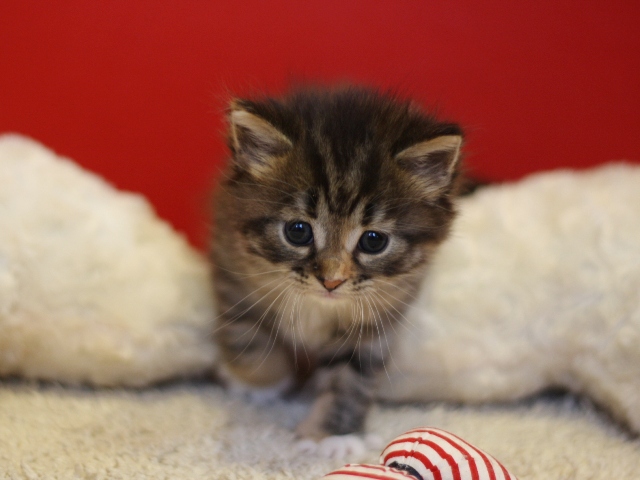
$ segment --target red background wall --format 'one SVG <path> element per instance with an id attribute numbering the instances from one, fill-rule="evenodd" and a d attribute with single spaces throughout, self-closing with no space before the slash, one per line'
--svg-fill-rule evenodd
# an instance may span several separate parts
<path id="1" fill-rule="evenodd" d="M 533 171 L 563 166 L 584 167 L 615 159 L 640 160 L 640 5 L 637 0 L 604 2 L 547 0 L 524 2 L 505 0 L 432 2 L 428 1 L 246 1 L 146 0 L 97 2 L 74 0 L 47 1 L 5 0 L 0 4 L 0 131 L 16 131 L 33 137 L 102 175 L 121 188 L 142 192 L 150 198 L 159 212 L 198 245 L 205 244 L 207 193 L 224 154 L 222 110 L 232 93 L 241 95 L 257 91 L 279 92 L 294 80 L 354 81 L 398 89 L 466 126 L 468 163 L 476 174 L 494 180 L 514 179 Z"/>

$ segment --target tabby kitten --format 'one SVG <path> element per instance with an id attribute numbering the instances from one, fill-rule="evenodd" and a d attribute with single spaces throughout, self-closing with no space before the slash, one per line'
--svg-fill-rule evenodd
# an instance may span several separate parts
<path id="1" fill-rule="evenodd" d="M 309 415 L 296 429 L 301 437 L 318 440 L 328 436 L 347 434 L 361 430 L 374 395 L 376 381 L 385 368 L 395 333 L 421 281 L 434 248 L 445 239 L 454 215 L 452 200 L 456 193 L 462 132 L 458 125 L 440 122 L 411 103 L 376 91 L 354 88 L 299 90 L 284 97 L 233 101 L 228 112 L 231 159 L 215 200 L 215 231 L 211 251 L 219 313 L 215 334 L 228 376 L 244 384 L 259 387 L 290 385 L 312 379 L 318 395 Z"/>

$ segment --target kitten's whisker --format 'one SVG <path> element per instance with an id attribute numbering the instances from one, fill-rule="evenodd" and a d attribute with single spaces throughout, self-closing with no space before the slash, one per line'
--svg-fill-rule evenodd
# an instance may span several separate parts
<path id="1" fill-rule="evenodd" d="M 253 324 L 251 328 L 237 338 L 243 338 L 247 333 L 253 331 L 255 328 L 255 331 L 245 347 L 230 363 L 234 362 L 244 354 L 246 350 L 251 344 L 259 331 L 261 326 L 265 320 L 272 306 L 279 297 L 290 288 L 291 285 L 288 285 L 283 291 L 279 293 L 276 297 L 262 314 L 259 318 L 257 322 Z M 278 285 L 282 285 L 283 282 Z M 269 340 L 269 342 L 271 338 L 271 334 Z M 257 371 L 257 367 L 254 371 Z"/>
<path id="2" fill-rule="evenodd" d="M 291 329 L 291 335 L 292 333 L 294 339 L 293 342 L 295 345 L 295 334 L 296 332 L 292 330 L 294 321 L 293 314 L 294 313 L 300 299 L 300 295 L 303 295 L 299 292 L 294 292 L 295 296 L 293 300 L 293 304 L 289 310 L 289 324 L 286 328 Z"/>
<path id="3" fill-rule="evenodd" d="M 380 278 L 376 278 L 376 282 L 379 282 L 393 287 L 399 290 L 415 300 L 417 300 L 417 297 L 413 295 L 406 290 L 390 282 L 383 280 Z M 398 278 L 397 280 L 404 280 L 399 278 Z"/>
<path id="4" fill-rule="evenodd" d="M 364 304 L 362 298 L 358 298 L 358 302 L 361 308 L 361 318 L 359 335 L 358 339 L 356 343 L 356 349 L 358 353 L 358 360 L 362 365 L 362 356 L 361 356 L 363 333 L 364 327 L 366 326 L 368 332 L 368 323 L 365 322 L 364 311 Z"/>
<path id="5" fill-rule="evenodd" d="M 264 323 L 271 309 L 275 303 L 282 295 L 289 291 L 294 281 L 289 280 L 289 284 L 279 293 L 277 295 L 268 306 L 259 318 L 257 322 L 259 327 Z M 273 330 L 273 324 L 270 329 Z"/>
<path id="6" fill-rule="evenodd" d="M 397 320 L 398 321 L 396 317 L 391 314 L 387 308 L 385 308 L 381 305 L 382 310 L 385 314 L 387 317 L 387 324 L 392 330 L 397 337 L 398 332 L 395 328 L 394 324 Z M 371 295 L 374 295 L 378 292 L 370 292 Z M 373 297 L 376 298 L 378 297 Z"/>
<path id="7" fill-rule="evenodd" d="M 267 296 L 271 294 L 275 290 L 283 283 L 279 283 L 248 307 L 232 316 L 225 322 L 213 329 L 209 335 L 213 335 L 223 328 L 227 327 L 247 313 Z M 273 279 L 273 280 L 257 288 L 242 299 L 237 302 L 212 320 L 215 322 L 224 315 L 237 306 L 244 300 L 258 291 L 276 281 L 282 279 Z"/>
<path id="8" fill-rule="evenodd" d="M 233 323 L 248 312 L 263 299 L 281 286 L 284 280 L 278 278 L 279 279 L 274 279 L 263 285 L 255 289 L 233 305 L 213 319 L 214 322 L 220 319 L 224 315 L 240 304 L 243 301 L 260 290 L 279 280 L 282 282 L 278 284 L 261 297 L 249 307 L 234 315 L 224 323 L 211 331 L 210 335 L 217 333 L 221 329 Z"/>
<path id="9" fill-rule="evenodd" d="M 350 333 L 349 332 L 354 328 L 355 322 L 351 321 L 349 322 L 348 323 L 348 327 L 344 332 L 339 338 L 336 338 L 331 342 L 327 345 L 335 345 L 347 335 L 347 341 L 348 341 Z M 346 342 L 346 341 L 339 347 L 341 348 L 343 347 Z M 339 326 L 340 325 L 340 321 L 338 321 Z"/>
<path id="10" fill-rule="evenodd" d="M 297 324 L 299 332 L 300 344 L 305 354 L 306 359 L 309 364 L 310 361 L 310 357 L 305 344 L 305 340 L 301 325 L 299 321 L 295 322 L 293 316 L 294 312 L 292 309 L 292 319 L 294 332 Z M 304 299 L 304 293 L 300 292 L 296 316 L 298 320 L 302 315 L 301 310 L 304 304 L 303 297 Z M 294 345 L 294 353 L 297 359 L 297 354 L 295 354 L 295 350 L 297 346 L 297 341 Z"/>
<path id="11" fill-rule="evenodd" d="M 342 344 L 336 350 L 329 362 L 330 365 L 343 347 L 344 347 L 351 337 L 351 333 L 357 328 L 357 324 L 352 322 L 348 329 L 343 334 L 339 339 L 332 343 L 337 343 L 340 339 L 344 338 L 344 340 Z"/>
<path id="12" fill-rule="evenodd" d="M 294 304 L 291 309 L 290 318 L 291 331 L 292 337 L 292 341 L 294 352 L 294 368 L 297 369 L 298 367 L 297 346 L 295 328 L 295 322 L 294 313 L 297 306 L 300 301 L 302 293 L 297 292 L 296 297 L 294 301 Z"/>
<path id="13" fill-rule="evenodd" d="M 389 354 L 389 358 L 396 371 L 405 376 L 404 372 L 398 367 L 393 354 L 393 350 L 389 344 L 387 339 L 387 345 Z M 398 321 L 391 313 L 388 309 L 383 309 L 387 316 L 388 321 L 388 325 L 393 329 L 394 335 L 398 336 L 398 333 L 394 326 L 394 322 L 390 320 L 392 318 L 396 321 Z M 399 321 L 400 324 L 403 328 L 407 329 L 408 332 L 413 333 L 413 331 L 403 322 Z M 379 293 L 374 291 L 370 293 L 380 297 Z M 387 299 L 381 298 L 383 300 Z"/>
<path id="14" fill-rule="evenodd" d="M 393 350 L 391 345 L 389 341 L 389 338 L 386 332 L 385 327 L 385 323 L 382 319 L 380 314 L 381 325 L 385 338 L 385 342 L 387 347 L 386 351 L 391 359 L 393 356 Z M 387 323 L 391 328 L 394 334 L 394 338 L 397 337 L 397 332 L 394 326 L 394 322 L 391 319 L 392 317 L 387 309 L 380 306 L 385 313 L 387 317 Z M 383 353 L 383 364 L 388 377 L 388 373 L 385 362 L 386 357 Z M 373 301 L 376 297 L 374 296 Z M 374 305 L 376 304 L 374 300 Z"/>
<path id="15" fill-rule="evenodd" d="M 275 319 L 278 320 L 278 325 L 277 329 L 275 333 L 275 338 L 277 339 L 279 332 L 281 323 L 282 323 L 284 312 L 292 296 L 295 292 L 293 290 L 293 284 L 290 284 L 287 288 L 287 293 L 280 301 L 276 308 Z M 271 330 L 270 337 L 271 339 L 271 333 L 273 333 L 274 325 L 271 325 Z M 284 308 L 282 307 L 284 303 Z"/>
<path id="16" fill-rule="evenodd" d="M 386 294 L 394 300 L 409 308 L 413 308 L 414 306 L 415 305 L 411 304 L 405 302 L 401 299 L 392 294 L 393 293 L 386 289 L 379 289 Z"/>
<path id="17" fill-rule="evenodd" d="M 393 348 L 389 350 L 389 354 L 390 368 L 392 367 L 398 373 L 404 377 L 406 373 L 400 369 L 393 354 Z M 386 312 L 389 322 L 388 324 L 392 329 L 396 338 L 399 334 L 395 328 L 393 324 L 394 322 L 390 320 L 393 317 L 395 321 L 395 319 L 387 310 Z M 408 327 L 404 327 L 411 331 Z"/>
<path id="18" fill-rule="evenodd" d="M 390 347 L 382 319 L 381 317 L 378 317 L 374 314 L 373 316 L 374 324 L 376 328 L 379 345 L 382 357 L 382 362 L 385 373 L 389 381 L 391 382 L 390 376 L 387 370 L 386 365 L 383 345 L 382 344 L 382 336 L 384 336 L 388 351 L 390 351 Z M 369 304 L 374 306 L 379 316 L 380 315 L 375 302 L 371 300 L 367 295 L 365 298 Z M 370 354 L 370 366 L 373 362 L 372 357 L 373 353 L 371 349 Z M 378 318 L 380 322 L 380 327 L 378 325 Z M 380 328 L 382 329 L 382 335 L 380 329 Z"/>
<path id="19" fill-rule="evenodd" d="M 399 310 L 387 299 L 378 292 L 371 292 L 376 294 L 381 300 L 385 302 L 403 318 L 404 322 L 399 320 L 394 317 L 403 328 L 406 328 L 408 332 L 413 333 L 417 332 L 417 327 Z M 390 293 L 389 295 L 393 298 L 395 298 Z M 415 330 L 410 330 L 412 329 L 408 327 L 412 327 Z M 409 325 L 405 325 L 405 323 Z"/>
<path id="20" fill-rule="evenodd" d="M 395 335 L 398 336 L 399 334 L 394 326 L 394 322 L 391 321 L 391 317 L 396 321 L 411 334 L 415 334 L 415 326 L 411 323 L 407 321 L 405 316 L 405 321 L 400 321 L 386 308 L 385 311 L 389 320 L 389 324 L 393 330 Z M 398 373 L 403 376 L 406 376 L 405 372 L 397 365 L 395 358 L 393 355 L 393 348 L 389 352 L 389 356 L 390 360 Z M 414 331 L 410 328 L 404 323 L 409 323 L 410 326 L 414 328 Z M 375 292 L 371 292 L 379 295 L 381 294 Z M 386 301 L 386 299 L 382 298 L 381 299 Z"/>
<path id="21" fill-rule="evenodd" d="M 268 314 L 269 314 L 270 310 L 273 305 L 283 293 L 287 291 L 291 287 L 291 283 L 283 288 L 283 291 L 278 294 L 271 303 L 264 311 L 258 319 L 252 326 L 252 328 L 245 332 L 238 338 L 242 338 L 248 331 L 252 331 L 255 327 L 256 331 L 249 342 L 251 342 L 259 330 L 261 326 L 266 319 Z M 283 285 L 286 280 L 284 280 L 277 286 L 279 287 Z"/>
<path id="22" fill-rule="evenodd" d="M 277 322 L 277 328 L 274 335 L 273 335 L 274 331 L 273 324 L 272 326 L 267 345 L 271 344 L 271 346 L 264 356 L 263 360 L 261 361 L 259 365 L 255 367 L 254 372 L 258 371 L 267 359 L 273 350 L 277 341 L 280 329 L 282 322 L 282 315 L 278 316 L 278 313 L 281 313 L 280 307 L 282 306 L 282 303 L 286 301 L 287 303 L 292 294 L 293 284 L 291 284 L 281 293 L 288 292 L 286 296 L 281 300 L 280 304 L 277 308 L 276 316 Z M 272 341 L 272 334 L 274 339 Z M 264 349 L 263 352 L 264 355 Z"/>

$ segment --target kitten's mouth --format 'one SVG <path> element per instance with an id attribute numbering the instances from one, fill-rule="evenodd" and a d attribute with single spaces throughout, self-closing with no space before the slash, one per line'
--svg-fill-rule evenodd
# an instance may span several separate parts
<path id="1" fill-rule="evenodd" d="M 317 298 L 321 298 L 330 301 L 334 301 L 344 299 L 344 295 L 342 295 L 334 290 L 333 291 L 323 290 L 313 290 L 310 294 Z"/>

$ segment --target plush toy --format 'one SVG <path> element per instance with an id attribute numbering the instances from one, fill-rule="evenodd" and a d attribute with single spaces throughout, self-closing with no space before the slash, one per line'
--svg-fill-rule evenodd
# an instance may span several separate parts
<path id="1" fill-rule="evenodd" d="M 450 433 L 436 428 L 424 428 L 412 429 L 392 440 L 383 451 L 380 457 L 380 465 L 348 465 L 323 477 L 332 480 L 353 480 L 357 478 L 366 478 L 383 480 L 518 480 L 502 464 L 488 454 Z"/>

